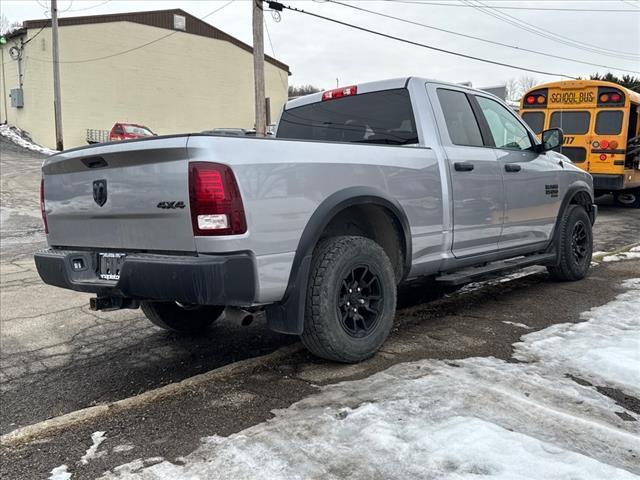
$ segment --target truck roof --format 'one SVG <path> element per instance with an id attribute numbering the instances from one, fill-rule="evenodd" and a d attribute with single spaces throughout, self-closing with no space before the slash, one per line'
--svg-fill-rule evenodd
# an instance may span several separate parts
<path id="1" fill-rule="evenodd" d="M 405 88 L 409 82 L 430 83 L 434 83 L 451 86 L 458 88 L 466 89 L 470 91 L 481 91 L 476 89 L 459 84 L 432 79 L 422 77 L 408 76 L 355 84 L 358 94 L 368 93 L 377 91 L 401 88 Z M 286 110 L 322 101 L 323 91 L 299 97 L 289 101 L 285 105 L 284 109 Z M 483 94 L 493 95 L 482 90 Z M 340 88 L 346 88 L 347 86 L 337 87 Z"/>

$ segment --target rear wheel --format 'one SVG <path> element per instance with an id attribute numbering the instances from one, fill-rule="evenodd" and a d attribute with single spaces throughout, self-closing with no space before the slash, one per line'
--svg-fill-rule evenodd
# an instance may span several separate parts
<path id="1" fill-rule="evenodd" d="M 570 205 L 561 221 L 559 235 L 556 246 L 558 253 L 558 264 L 547 268 L 551 275 L 556 279 L 563 281 L 575 281 L 584 278 L 590 268 L 593 244 L 593 237 L 590 219 L 584 208 L 579 205 Z"/>
<path id="2" fill-rule="evenodd" d="M 149 320 L 158 327 L 168 330 L 185 333 L 197 333 L 205 330 L 223 314 L 224 306 L 193 306 L 181 305 L 175 302 L 153 302 L 147 301 L 141 303 L 141 309 Z"/>
<path id="3" fill-rule="evenodd" d="M 313 257 L 306 302 L 304 328 L 301 339 L 306 348 L 319 357 L 345 363 L 354 363 L 370 357 L 377 351 L 387 338 L 392 327 L 396 304 L 396 285 L 393 267 L 383 248 L 369 238 L 354 236 L 340 236 L 326 239 L 317 247 Z"/>
<path id="4" fill-rule="evenodd" d="M 631 190 L 627 190 L 614 192 L 614 201 L 617 206 L 629 208 L 640 208 L 640 189 L 635 189 Z"/>

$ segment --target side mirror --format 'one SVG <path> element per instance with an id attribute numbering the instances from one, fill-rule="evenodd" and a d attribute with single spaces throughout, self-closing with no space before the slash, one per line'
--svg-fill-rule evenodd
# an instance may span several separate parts
<path id="1" fill-rule="evenodd" d="M 543 130 L 541 137 L 542 142 L 541 149 L 543 151 L 548 151 L 562 146 L 564 142 L 564 137 L 562 129 L 558 128 L 551 128 L 553 129 Z"/>

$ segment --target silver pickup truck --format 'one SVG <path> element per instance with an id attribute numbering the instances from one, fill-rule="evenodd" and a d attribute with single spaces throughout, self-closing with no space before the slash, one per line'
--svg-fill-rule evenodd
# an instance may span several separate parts
<path id="1" fill-rule="evenodd" d="M 317 356 L 341 362 L 357 362 L 374 354 L 387 338 L 393 323 L 398 283 L 418 277 L 432 277 L 435 284 L 451 286 L 535 264 L 547 266 L 552 278 L 569 281 L 583 279 L 591 264 L 592 226 L 596 216 L 591 177 L 555 151 L 563 142 L 562 132 L 555 128 L 542 133 L 542 144 L 516 114 L 493 95 L 460 86 L 413 77 L 355 85 L 291 100 L 282 111 L 275 139 L 236 137 L 195 134 L 159 137 L 78 148 L 51 156 L 42 165 L 41 205 L 49 248 L 34 255 L 39 274 L 47 284 L 94 294 L 92 309 L 140 308 L 152 322 L 163 328 L 189 332 L 205 329 L 220 316 L 264 312 L 272 330 L 301 336 L 304 345 Z"/>

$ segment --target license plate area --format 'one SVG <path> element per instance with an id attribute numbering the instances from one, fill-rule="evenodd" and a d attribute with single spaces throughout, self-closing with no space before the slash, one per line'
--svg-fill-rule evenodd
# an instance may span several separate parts
<path id="1" fill-rule="evenodd" d="M 116 253 L 98 253 L 98 274 L 99 278 L 107 280 L 120 280 L 120 273 L 126 254 Z"/>

